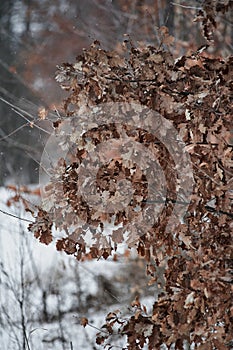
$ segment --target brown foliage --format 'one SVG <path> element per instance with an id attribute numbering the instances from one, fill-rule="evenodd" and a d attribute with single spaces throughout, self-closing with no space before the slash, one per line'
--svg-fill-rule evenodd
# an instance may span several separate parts
<path id="1" fill-rule="evenodd" d="M 150 46 L 138 49 L 125 40 L 121 55 L 103 50 L 97 41 L 79 56 L 74 64 L 66 63 L 58 67 L 56 79 L 69 94 L 64 104 L 65 117 L 60 119 L 54 126 L 59 135 L 59 126 L 69 117 L 79 116 L 78 123 L 88 126 L 88 114 L 102 103 L 136 102 L 155 111 L 171 122 L 180 133 L 191 158 L 195 182 L 188 211 L 182 222 L 176 223 L 166 231 L 166 224 L 177 199 L 176 190 L 176 169 L 168 151 L 152 134 L 139 128 L 134 130 L 125 124 L 120 129 L 132 140 L 155 152 L 166 177 L 167 187 L 167 199 L 159 220 L 145 234 L 140 233 L 140 225 L 129 225 L 137 220 L 136 206 L 142 208 L 148 196 L 147 180 L 137 165 L 139 161 L 128 157 L 128 168 L 122 160 L 122 153 L 117 122 L 99 126 L 95 125 L 81 134 L 74 134 L 78 125 L 74 123 L 70 138 L 75 138 L 75 151 L 68 161 L 61 158 L 52 172 L 50 184 L 45 188 L 49 209 L 39 211 L 36 222 L 28 227 L 40 241 L 47 244 L 52 240 L 51 230 L 52 224 L 67 235 L 57 241 L 57 249 L 73 255 L 79 260 L 86 256 L 94 258 L 107 258 L 125 238 L 126 230 L 136 237 L 137 252 L 148 261 L 148 273 L 151 277 L 150 285 L 157 281 L 156 269 L 165 265 L 163 292 L 154 304 L 152 315 L 148 315 L 137 298 L 133 303 L 135 314 L 123 322 L 116 313 L 107 316 L 105 326 L 107 335 L 98 334 L 97 344 L 102 344 L 113 332 L 113 326 L 119 326 L 119 334 L 126 334 L 128 338 L 128 349 L 142 349 L 147 341 L 150 349 L 158 349 L 164 343 L 168 346 L 175 344 L 175 349 L 183 349 L 183 341 L 194 342 L 199 349 L 228 349 L 232 340 L 233 311 L 232 306 L 232 169 L 232 146 L 228 143 L 232 136 L 232 96 L 233 56 L 226 59 L 211 57 L 201 50 L 175 60 L 170 52 Z M 115 207 L 108 211 L 99 204 L 100 209 L 96 210 L 97 197 L 93 197 L 93 205 L 89 205 L 80 193 L 80 176 L 78 172 L 83 163 L 90 173 L 95 172 L 99 159 L 90 164 L 89 152 L 99 146 L 101 156 L 101 143 L 111 140 L 108 156 L 112 160 L 97 172 L 96 180 L 99 190 L 107 197 L 112 196 L 112 200 L 121 193 L 112 180 L 120 181 L 126 179 L 131 182 L 134 194 L 133 199 L 124 209 Z M 206 15 L 204 25 L 205 36 L 210 39 L 210 27 L 216 24 L 205 1 Z M 106 238 L 103 234 L 105 224 L 114 218 L 114 225 L 122 224 Z M 89 248 L 86 243 L 86 233 L 89 229 L 91 233 L 93 243 Z M 159 198 L 154 197 L 154 207 Z M 215 12 L 220 10 L 216 3 Z M 88 322 L 83 318 L 84 327 Z"/>

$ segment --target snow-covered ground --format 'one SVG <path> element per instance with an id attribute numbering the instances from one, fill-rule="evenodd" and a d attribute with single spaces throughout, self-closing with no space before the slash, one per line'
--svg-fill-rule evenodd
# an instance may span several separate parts
<path id="1" fill-rule="evenodd" d="M 109 312 L 121 308 L 122 316 L 130 314 L 129 306 L 133 298 L 142 288 L 146 288 L 146 278 L 140 286 L 138 275 L 141 267 L 135 262 L 131 262 L 123 257 L 116 262 L 110 259 L 106 260 L 78 262 L 73 257 L 56 251 L 54 243 L 46 246 L 38 242 L 27 229 L 28 223 L 0 212 L 0 350 L 7 350 L 23 349 L 32 350 L 44 350 L 51 349 L 59 350 L 104 349 L 103 345 L 99 346 L 95 342 L 97 330 L 105 323 L 105 317 Z M 7 199 L 15 193 L 1 187 L 0 192 L 0 209 L 4 211 L 26 219 L 33 219 L 28 215 L 22 209 L 6 205 Z M 150 312 L 154 300 L 153 294 L 149 289 L 146 297 L 140 300 Z M 119 349 L 126 345 L 126 339 L 112 336 L 111 345 L 117 345 Z M 79 324 L 82 317 L 88 318 L 88 324 L 85 328 Z M 144 273 L 144 267 L 140 270 Z M 137 268 L 137 274 L 133 270 Z"/>

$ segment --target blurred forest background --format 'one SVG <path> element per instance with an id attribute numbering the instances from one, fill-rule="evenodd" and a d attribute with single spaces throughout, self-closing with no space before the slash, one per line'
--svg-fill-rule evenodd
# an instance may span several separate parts
<path id="1" fill-rule="evenodd" d="M 156 46 L 160 46 L 160 26 L 166 26 L 174 39 L 174 45 L 169 48 L 177 57 L 192 51 L 206 43 L 201 33 L 202 29 L 197 16 L 202 7 L 202 1 L 198 0 L 111 0 L 6 0 L 1 0 L 0 5 L 0 165 L 0 184 L 13 183 L 36 183 L 38 179 L 38 170 L 40 158 L 46 138 L 49 134 L 50 126 L 38 121 L 38 113 L 44 109 L 50 110 L 50 120 L 54 113 L 54 105 L 58 110 L 65 95 L 53 78 L 57 64 L 64 62 L 72 62 L 78 54 L 95 40 L 99 40 L 103 48 L 110 50 L 120 50 L 120 44 L 125 38 L 124 34 L 128 34 L 136 46 L 147 44 Z M 233 52 L 233 18 L 232 9 L 225 14 L 219 14 L 213 45 L 209 47 L 208 51 L 210 55 L 226 56 Z"/>

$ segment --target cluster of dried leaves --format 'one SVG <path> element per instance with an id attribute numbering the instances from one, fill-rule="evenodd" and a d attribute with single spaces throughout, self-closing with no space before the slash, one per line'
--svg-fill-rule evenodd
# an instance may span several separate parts
<path id="1" fill-rule="evenodd" d="M 210 42 L 213 41 L 213 38 L 215 30 L 217 26 L 216 18 L 217 14 L 221 13 L 223 14 L 228 11 L 233 7 L 232 2 L 231 0 L 222 1 L 220 0 L 204 0 L 202 3 L 202 7 L 198 12 L 197 16 L 196 16 L 194 21 L 198 21 L 201 22 L 202 27 L 203 31 L 203 35 L 206 40 Z"/>
<path id="2" fill-rule="evenodd" d="M 51 181 L 45 189 L 47 200 L 47 210 L 40 210 L 33 224 L 28 227 L 40 241 L 48 244 L 52 239 L 52 225 L 67 235 L 57 241 L 57 249 L 76 256 L 80 260 L 87 255 L 93 258 L 108 257 L 125 238 L 126 231 L 140 231 L 130 233 L 135 237 L 138 253 L 148 261 L 147 274 L 151 276 L 150 284 L 158 285 L 158 269 L 164 267 L 163 291 L 154 305 L 153 312 L 150 316 L 137 300 L 133 304 L 135 314 L 123 322 L 116 313 L 106 318 L 105 333 L 97 336 L 97 343 L 102 344 L 113 332 L 113 328 L 118 325 L 119 333 L 128 337 L 128 349 L 141 349 L 147 342 L 150 349 L 159 349 L 162 344 L 175 344 L 175 349 L 183 349 L 184 342 L 195 343 L 197 348 L 206 350 L 231 348 L 233 331 L 232 280 L 232 235 L 233 227 L 232 201 L 233 197 L 232 186 L 232 121 L 233 57 L 225 59 L 211 57 L 201 49 L 191 55 L 174 59 L 171 53 L 151 46 L 139 49 L 126 40 L 121 55 L 103 50 L 97 41 L 79 56 L 74 64 L 64 64 L 58 67 L 56 79 L 66 91 L 70 93 L 64 104 L 65 115 L 73 118 L 72 132 L 69 137 L 73 139 L 74 149 L 69 160 L 60 159 L 51 174 Z M 177 222 L 167 230 L 166 225 L 177 199 L 176 169 L 167 149 L 153 135 L 144 130 L 122 125 L 120 132 L 155 153 L 166 178 L 167 196 L 163 210 L 157 222 L 144 233 L 137 224 L 138 216 L 148 198 L 148 186 L 146 178 L 138 165 L 138 160 L 128 156 L 126 165 L 119 143 L 119 128 L 118 121 L 99 126 L 88 126 L 88 113 L 90 113 L 102 103 L 135 102 L 153 110 L 172 122 L 182 137 L 191 158 L 195 182 L 188 211 L 182 222 Z M 112 141 L 109 156 L 112 160 L 96 172 L 96 181 L 102 200 L 99 204 L 95 195 L 91 204 L 84 200 L 85 194 L 80 191 L 80 179 L 78 171 L 83 165 L 82 176 L 87 177 L 89 172 L 95 172 L 94 165 L 98 166 L 98 160 L 90 163 L 89 152 L 97 147 L 106 142 Z M 125 179 L 133 184 L 133 200 L 122 208 L 118 207 L 114 201 L 117 196 L 125 197 L 115 183 Z M 103 235 L 105 222 L 122 225 L 107 237 Z M 157 183 L 154 200 L 150 198 L 152 206 L 156 207 L 162 192 Z M 112 198 L 113 207 L 106 211 L 103 198 Z M 86 132 L 76 134 L 77 122 L 87 126 Z M 87 248 L 85 235 L 91 231 L 93 244 Z M 54 125 L 57 132 L 66 118 L 60 118 Z M 66 141 L 61 134 L 61 142 L 64 146 Z"/>

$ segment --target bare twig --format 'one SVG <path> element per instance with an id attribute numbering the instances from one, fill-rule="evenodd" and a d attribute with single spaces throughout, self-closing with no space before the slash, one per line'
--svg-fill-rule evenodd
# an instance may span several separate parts
<path id="1" fill-rule="evenodd" d="M 192 9 L 199 10 L 203 9 L 201 7 L 197 7 L 184 5 L 172 2 L 171 3 L 172 5 L 187 9 Z"/>
<path id="2" fill-rule="evenodd" d="M 18 216 L 11 213 L 5 211 L 1 209 L 0 208 L 0 212 L 2 212 L 4 214 L 17 219 L 23 221 L 31 223 L 33 223 L 33 221 L 28 219 L 22 218 Z"/>
<path id="3" fill-rule="evenodd" d="M 32 124 L 32 126 L 34 126 L 38 129 L 50 135 L 51 133 L 51 132 L 39 126 L 35 123 L 37 121 L 34 116 L 33 116 L 28 112 L 21 108 L 13 104 L 2 97 L 0 97 L 0 100 L 6 104 L 12 107 L 12 110 L 19 115 L 30 124 Z M 28 119 L 25 115 L 26 115 L 32 119 L 33 120 Z"/>
<path id="4" fill-rule="evenodd" d="M 38 153 L 38 151 L 31 147 L 27 145 L 14 140 L 8 135 L 5 138 L 6 134 L 1 130 L 3 129 L 0 129 L 0 134 L 2 137 L 2 139 L 0 141 L 2 141 L 6 142 L 8 147 L 14 147 L 22 150 L 29 153 L 30 157 L 32 157 L 31 154 L 31 153 L 36 154 Z"/>
<path id="5" fill-rule="evenodd" d="M 0 142 L 4 140 L 18 132 L 20 130 L 29 125 L 29 122 L 28 122 L 24 124 L 14 130 L 8 134 L 4 136 L 1 138 L 0 137 Z"/>

